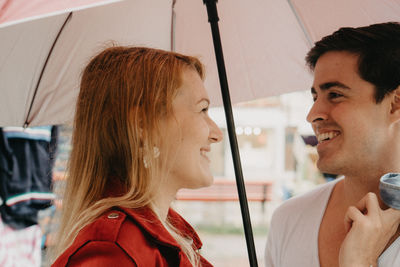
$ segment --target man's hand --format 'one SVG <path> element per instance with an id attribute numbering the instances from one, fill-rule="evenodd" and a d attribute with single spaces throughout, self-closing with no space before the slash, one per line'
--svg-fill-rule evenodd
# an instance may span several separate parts
<path id="1" fill-rule="evenodd" d="M 391 238 L 396 232 L 400 222 L 400 211 L 390 208 L 386 210 L 381 210 L 377 197 L 374 193 L 368 193 L 358 202 L 356 206 L 350 206 L 346 213 L 344 222 L 346 231 L 348 232 L 341 246 L 339 256 L 339 263 L 340 267 L 364 267 L 377 266 L 377 261 L 380 255 L 383 251 Z"/>

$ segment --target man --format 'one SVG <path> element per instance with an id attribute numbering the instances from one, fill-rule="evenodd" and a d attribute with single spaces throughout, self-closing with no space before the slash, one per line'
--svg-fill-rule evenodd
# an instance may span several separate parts
<path id="1" fill-rule="evenodd" d="M 400 172 L 400 23 L 384 23 L 358 28 L 343 28 L 317 42 L 306 57 L 307 64 L 314 72 L 314 80 L 311 90 L 314 102 L 306 120 L 311 123 L 318 140 L 317 150 L 319 155 L 317 165 L 321 172 L 343 175 L 338 179 L 324 185 L 302 196 L 291 199 L 278 208 L 273 216 L 266 249 L 266 266 L 284 267 L 345 266 L 345 262 L 353 262 L 346 266 L 400 266 L 400 231 L 396 230 L 399 222 L 398 213 L 384 204 L 379 197 L 379 178 L 387 172 Z"/>

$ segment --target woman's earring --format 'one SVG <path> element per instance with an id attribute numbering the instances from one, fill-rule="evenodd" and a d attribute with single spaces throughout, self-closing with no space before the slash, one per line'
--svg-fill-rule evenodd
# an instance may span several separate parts
<path id="1" fill-rule="evenodd" d="M 144 167 L 147 169 L 149 166 L 147 159 L 144 157 L 143 159 Z"/>
<path id="2" fill-rule="evenodd" d="M 159 157 L 160 153 L 160 151 L 158 147 L 156 146 L 154 146 L 153 149 L 153 158 L 155 158 L 155 159 Z M 145 155 L 144 154 L 143 159 L 144 167 L 147 169 L 149 167 L 149 163 Z"/>
<path id="3" fill-rule="evenodd" d="M 160 154 L 160 151 L 158 147 L 156 146 L 153 147 L 154 158 L 158 158 Z"/>

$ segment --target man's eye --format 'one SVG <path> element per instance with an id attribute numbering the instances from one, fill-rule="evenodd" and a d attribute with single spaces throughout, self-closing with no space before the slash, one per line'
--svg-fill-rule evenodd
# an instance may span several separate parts
<path id="1" fill-rule="evenodd" d="M 329 95 L 329 99 L 335 99 L 343 96 L 344 95 L 334 92 L 330 92 Z"/>
<path id="2" fill-rule="evenodd" d="M 203 107 L 202 112 L 206 112 L 207 113 L 209 109 L 208 107 L 205 108 L 204 109 Z"/>

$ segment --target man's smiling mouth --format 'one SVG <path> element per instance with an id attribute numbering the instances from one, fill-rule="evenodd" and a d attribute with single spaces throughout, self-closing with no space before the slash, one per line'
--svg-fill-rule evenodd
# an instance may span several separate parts
<path id="1" fill-rule="evenodd" d="M 317 139 L 319 143 L 320 143 L 334 139 L 336 136 L 340 135 L 340 132 L 336 131 L 329 131 L 331 132 L 327 132 L 315 135 L 317 136 Z"/>

